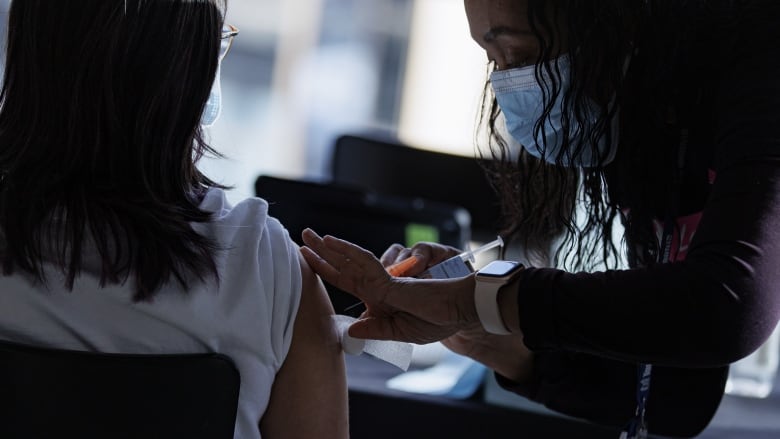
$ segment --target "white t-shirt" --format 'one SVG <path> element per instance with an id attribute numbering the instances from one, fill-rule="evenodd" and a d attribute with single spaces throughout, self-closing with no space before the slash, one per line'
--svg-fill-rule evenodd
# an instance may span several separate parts
<path id="1" fill-rule="evenodd" d="M 206 284 L 194 282 L 186 295 L 177 283 L 170 283 L 157 293 L 152 302 L 132 303 L 133 282 L 99 288 L 99 278 L 85 273 L 77 279 L 72 292 L 64 290 L 61 273 L 50 266 L 47 270 L 47 286 L 34 282 L 25 273 L 0 278 L 0 339 L 35 345 L 104 352 L 141 353 L 185 353 L 216 352 L 226 354 L 234 361 L 241 375 L 241 384 L 235 438 L 259 438 L 258 423 L 267 406 L 274 378 L 286 357 L 290 346 L 294 319 L 299 307 L 302 281 L 297 247 L 281 224 L 267 214 L 268 204 L 260 198 L 249 198 L 231 208 L 222 190 L 210 189 L 200 207 L 216 214 L 213 222 L 193 225 L 196 231 L 214 240 L 224 250 L 215 254 L 220 277 L 219 285 L 211 281 Z"/>

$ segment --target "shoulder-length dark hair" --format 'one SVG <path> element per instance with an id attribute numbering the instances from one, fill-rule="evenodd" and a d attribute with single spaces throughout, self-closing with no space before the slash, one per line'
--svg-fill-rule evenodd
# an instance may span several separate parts
<path id="1" fill-rule="evenodd" d="M 691 66 L 712 55 L 698 32 L 706 26 L 713 35 L 719 31 L 712 26 L 729 26 L 721 18 L 729 16 L 732 0 L 715 0 L 692 2 L 671 2 L 664 0 L 528 0 L 528 15 L 532 31 L 539 41 L 539 55 L 536 61 L 537 78 L 544 80 L 545 100 L 543 118 L 536 122 L 535 129 L 540 130 L 558 95 L 562 96 L 565 109 L 562 120 L 563 148 L 551 165 L 529 156 L 523 151 L 514 155 L 498 124 L 500 110 L 487 82 L 484 91 L 478 138 L 486 133 L 488 150 L 495 164 L 488 171 L 502 199 L 506 235 L 516 239 L 529 254 L 569 269 L 615 268 L 624 260 L 612 234 L 617 219 L 625 226 L 625 243 L 629 265 L 653 264 L 658 248 L 651 222 L 664 208 L 675 188 L 667 185 L 676 169 L 676 143 L 670 140 L 668 114 L 680 105 L 681 91 L 692 86 Z M 601 163 L 591 168 L 566 167 L 562 164 L 567 154 L 577 154 L 576 145 L 592 149 L 590 154 L 599 158 L 598 141 L 603 138 L 610 142 L 619 142 L 617 156 L 612 164 Z M 558 47 L 566 47 L 571 64 L 569 88 L 562 91 L 560 74 L 555 67 Z M 603 109 L 595 123 L 582 125 L 594 100 Z M 614 117 L 620 120 L 619 140 L 612 138 L 611 124 Z M 570 132 L 588 141 L 571 143 Z"/>
<path id="2" fill-rule="evenodd" d="M 45 282 L 44 262 L 51 262 L 63 272 L 68 289 L 84 268 L 86 260 L 96 253 L 102 285 L 135 281 L 135 300 L 149 300 L 172 276 L 186 288 L 193 279 L 203 280 L 216 273 L 213 243 L 194 231 L 190 223 L 210 221 L 210 215 L 198 206 L 208 186 L 219 186 L 199 172 L 195 162 L 206 153 L 219 155 L 205 143 L 199 122 L 216 74 L 225 0 L 79 0 L 76 4 L 59 0 L 21 0 L 12 2 L 9 14 L 6 67 L 0 99 L 0 251 L 5 276 L 19 269 Z"/>

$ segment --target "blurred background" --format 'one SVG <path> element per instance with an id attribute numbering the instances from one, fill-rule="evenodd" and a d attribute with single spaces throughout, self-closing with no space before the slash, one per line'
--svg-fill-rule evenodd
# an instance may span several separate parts
<path id="1" fill-rule="evenodd" d="M 201 169 L 215 180 L 235 187 L 230 194 L 233 201 L 254 195 L 254 181 L 259 174 L 296 178 L 327 177 L 330 153 L 336 136 L 346 132 L 371 130 L 388 131 L 412 146 L 470 156 L 474 155 L 473 129 L 486 69 L 486 57 L 470 38 L 462 3 L 446 0 L 230 0 L 226 21 L 241 31 L 222 67 L 223 115 L 210 130 L 211 143 L 227 158 L 202 160 Z"/>

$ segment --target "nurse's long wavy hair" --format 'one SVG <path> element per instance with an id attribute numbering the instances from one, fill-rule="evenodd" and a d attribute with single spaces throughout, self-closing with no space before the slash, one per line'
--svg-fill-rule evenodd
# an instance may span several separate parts
<path id="1" fill-rule="evenodd" d="M 733 0 L 705 1 L 627 0 L 528 0 L 528 12 L 531 28 L 539 41 L 539 53 L 535 65 L 537 78 L 552 78 L 544 84 L 545 105 L 543 117 L 534 124 L 537 134 L 550 114 L 556 97 L 562 95 L 565 111 L 562 118 L 563 148 L 560 154 L 548 157 L 549 164 L 528 155 L 501 128 L 501 113 L 488 82 L 485 87 L 477 139 L 487 139 L 487 147 L 480 145 L 480 153 L 494 158 L 488 172 L 501 198 L 505 222 L 504 234 L 518 242 L 534 259 L 572 270 L 619 267 L 626 262 L 632 266 L 654 264 L 659 246 L 652 225 L 653 217 L 663 217 L 672 193 L 677 149 L 676 132 L 668 117 L 680 104 L 680 90 L 691 89 L 697 69 L 718 59 L 715 44 L 707 43 L 708 36 L 728 31 L 734 23 Z M 578 169 L 564 166 L 566 158 L 588 147 L 596 158 L 600 152 L 595 146 L 601 139 L 619 143 L 617 156 L 613 163 Z M 567 47 L 571 65 L 571 86 L 563 91 L 555 59 L 560 55 L 556 47 Z M 594 124 L 582 124 L 593 101 L 603 110 Z M 624 240 L 615 240 L 614 230 L 619 220 L 625 228 Z M 620 121 L 619 139 L 614 137 L 611 129 L 613 117 Z M 585 142 L 573 142 L 572 138 L 584 138 Z"/>
<path id="2" fill-rule="evenodd" d="M 217 185 L 198 171 L 195 162 L 205 154 L 218 154 L 206 144 L 199 122 L 216 74 L 225 0 L 80 0 L 76 3 L 59 0 L 14 0 L 9 13 L 6 67 L 0 99 L 0 250 L 4 276 L 21 270 L 46 283 L 44 265 L 58 266 L 69 289 L 85 267 L 96 270 L 102 285 L 134 282 L 134 300 L 150 300 L 164 283 L 178 280 L 184 287 L 216 275 L 215 244 L 194 231 L 191 224 L 210 221 L 210 215 L 198 206 L 208 187 Z"/>

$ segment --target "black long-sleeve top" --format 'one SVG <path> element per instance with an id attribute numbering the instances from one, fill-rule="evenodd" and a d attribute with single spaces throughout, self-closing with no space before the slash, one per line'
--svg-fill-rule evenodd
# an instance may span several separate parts
<path id="1" fill-rule="evenodd" d="M 636 409 L 637 363 L 654 364 L 647 411 L 650 432 L 674 436 L 695 436 L 708 424 L 722 397 L 728 364 L 749 354 L 768 338 L 780 319 L 780 92 L 780 35 L 776 30 L 753 28 L 736 28 L 721 54 L 720 69 L 704 72 L 711 76 L 702 79 L 704 99 L 693 105 L 694 113 L 686 174 L 706 179 L 707 190 L 696 196 L 682 196 L 672 262 L 633 269 L 588 273 L 570 273 L 555 269 L 529 268 L 524 272 L 518 288 L 519 317 L 526 344 L 536 354 L 534 378 L 521 386 L 498 377 L 503 386 L 561 412 L 616 426 L 625 425 Z M 684 179 L 681 193 L 703 182 Z"/>

